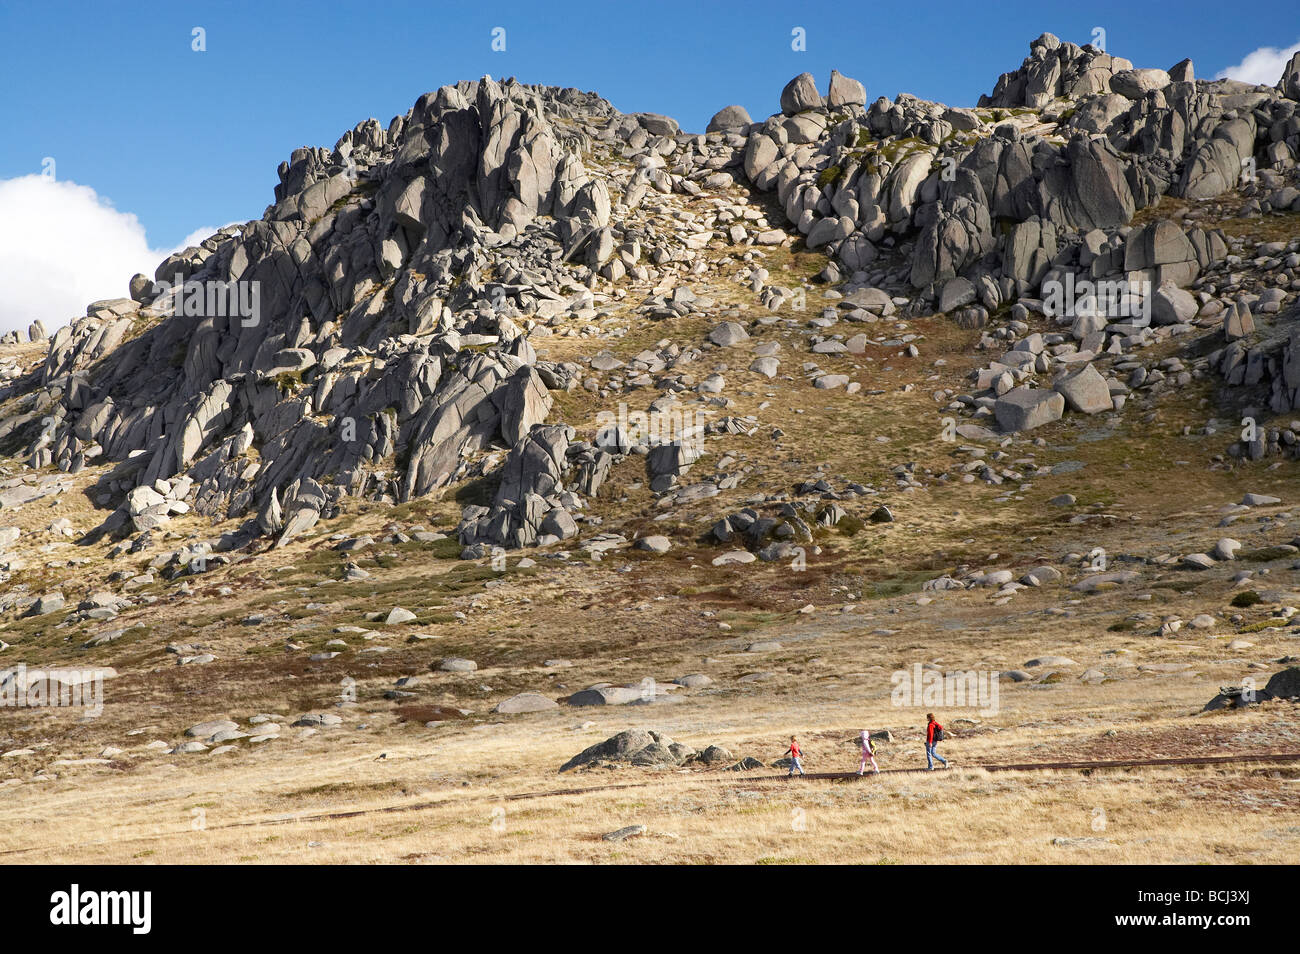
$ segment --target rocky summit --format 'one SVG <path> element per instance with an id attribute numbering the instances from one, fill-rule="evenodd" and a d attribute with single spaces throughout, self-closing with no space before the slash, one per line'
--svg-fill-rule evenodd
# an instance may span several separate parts
<path id="1" fill-rule="evenodd" d="M 1300 747 L 1294 688 L 1300 557 L 1300 53 L 1273 86 L 1197 78 L 1192 62 L 1141 64 L 1045 33 L 970 106 L 880 96 L 847 73 L 801 74 L 765 95 L 771 116 L 723 103 L 699 133 L 660 113 L 624 113 L 596 93 L 485 77 L 432 90 L 386 124 L 366 118 L 329 146 L 299 147 L 282 164 L 262 218 L 222 229 L 59 326 L 5 335 L 0 361 L 0 692 L 103 691 L 100 710 L 20 708 L 0 716 L 0 822 L 14 851 L 83 775 L 124 801 L 189 810 L 169 771 L 191 771 L 251 817 L 333 794 L 363 813 L 429 787 L 468 788 L 471 799 L 610 776 L 653 787 L 642 813 L 601 800 L 596 817 L 531 820 L 504 860 L 598 860 L 617 850 L 661 860 L 731 858 L 704 816 L 751 813 L 741 781 L 770 774 L 798 732 L 811 770 L 856 773 L 861 726 L 875 724 L 882 768 L 924 768 L 924 712 L 942 709 L 956 765 L 1266 754 Z M 1234 790 L 1190 769 L 1151 788 L 1109 791 L 1126 819 L 1187 809 L 1232 818 L 1200 847 L 1141 828 L 1077 840 L 982 776 L 949 773 L 944 800 L 992 823 L 971 841 L 1035 836 L 977 860 L 1132 860 L 1186 861 L 1275 860 L 1294 849 L 1294 829 L 1274 815 L 1287 781 L 1260 777 Z M 466 823 L 436 846 L 391 833 L 406 859 L 463 860 L 486 853 Z M 883 774 L 870 811 L 900 812 L 937 796 L 913 776 Z M 953 672 L 992 692 L 992 700 L 942 695 Z M 1054 818 L 1094 803 L 1071 775 Z M 900 687 L 937 680 L 939 701 L 900 701 Z M 234 859 L 248 846 L 214 836 L 211 850 Z M 339 860 L 395 860 L 350 845 Z"/>
<path id="2" fill-rule="evenodd" d="M 820 281 L 837 293 L 818 320 L 830 323 L 945 313 L 962 326 L 986 329 L 978 348 L 1004 351 L 951 410 L 1019 432 L 1062 417 L 1061 392 L 1074 413 L 1108 410 L 1133 388 L 1132 357 L 1167 337 L 1214 325 L 1225 343 L 1197 360 L 1199 370 L 1260 389 L 1271 412 L 1290 411 L 1300 399 L 1287 323 L 1256 331 L 1255 312 L 1282 313 L 1297 252 L 1287 241 L 1246 250 L 1189 205 L 1246 195 L 1242 216 L 1300 211 L 1294 168 L 1300 145 L 1300 105 L 1282 81 L 1276 88 L 1194 80 L 1191 63 L 1155 70 L 1044 34 L 1030 45 L 1031 55 L 972 110 L 902 96 L 868 102 L 861 83 L 834 72 L 824 96 L 809 73 L 793 78 L 780 95 L 781 112 L 755 123 L 738 106 L 720 109 L 704 135 L 684 133 L 668 116 L 620 113 L 596 94 L 484 78 L 438 89 L 384 126 L 370 119 L 345 132 L 333 148 L 299 148 L 279 169 L 274 201 L 260 220 L 225 229 L 129 281 L 130 297 L 97 303 L 54 334 L 39 366 L 13 368 L 4 390 L 4 435 L 34 472 L 117 465 L 96 501 L 103 535 L 149 531 L 183 506 L 216 521 L 250 518 L 222 541 L 228 549 L 268 535 L 280 546 L 356 498 L 403 504 L 482 475 L 500 482 L 492 502 L 467 509 L 458 532 L 463 543 L 519 547 L 571 537 L 581 497 L 598 494 L 607 469 L 635 447 L 619 428 L 586 442 L 553 413 L 556 394 L 587 386 L 613 395 L 645 380 L 674 405 L 683 383 L 669 373 L 699 351 L 696 344 L 644 351 L 628 365 L 599 352 L 564 362 L 539 356 L 538 345 L 555 334 L 613 341 L 631 329 L 599 329 L 614 303 L 640 299 L 633 317 L 645 323 L 718 310 L 697 288 L 717 279 L 745 282 L 771 312 L 807 292 L 770 284 L 762 249 L 798 245 L 828 257 Z M 1145 300 L 1121 296 L 1114 316 L 1094 301 L 1044 307 L 1051 288 L 1150 284 Z M 678 454 L 651 454 L 649 479 L 678 477 L 688 464 Z M 748 332 L 733 320 L 712 330 L 708 341 L 729 348 Z M 832 335 L 809 346 L 816 355 L 853 350 L 855 336 Z M 726 379 L 715 375 L 686 386 L 717 406 Z M 1047 312 L 1055 329 L 1027 334 L 1026 317 Z M 1235 272 L 1252 257 L 1259 275 Z"/>

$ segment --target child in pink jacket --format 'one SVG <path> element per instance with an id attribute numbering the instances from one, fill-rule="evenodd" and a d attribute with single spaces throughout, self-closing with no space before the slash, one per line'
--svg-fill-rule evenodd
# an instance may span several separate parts
<path id="1" fill-rule="evenodd" d="M 879 774 L 879 769 L 874 757 L 874 750 L 870 738 L 869 730 L 863 729 L 861 732 L 861 757 L 858 775 L 860 776 L 864 774 L 867 763 L 870 762 L 875 773 Z"/>

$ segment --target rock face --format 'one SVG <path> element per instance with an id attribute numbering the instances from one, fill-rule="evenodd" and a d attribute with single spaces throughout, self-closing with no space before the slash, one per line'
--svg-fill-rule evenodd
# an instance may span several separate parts
<path id="1" fill-rule="evenodd" d="M 564 490 L 563 475 L 572 429 L 561 425 L 535 427 L 515 445 L 506 460 L 495 499 L 491 507 L 471 506 L 464 510 L 458 532 L 461 543 L 468 546 L 481 542 L 513 547 L 534 545 L 544 532 L 561 539 L 576 533 L 576 529 L 559 496 Z"/>
<path id="2" fill-rule="evenodd" d="M 1250 157 L 1283 167 L 1295 161 L 1294 104 L 1279 94 L 1226 81 L 1196 82 L 1186 61 L 1169 70 L 1133 68 L 1131 62 L 1045 34 L 1031 44 L 1031 55 L 1017 71 L 1002 75 L 992 95 L 980 99 L 985 112 L 953 109 L 905 95 L 859 106 L 856 84 L 835 73 L 824 105 L 809 74 L 794 78 L 782 94 L 782 113 L 748 127 L 742 168 L 755 189 L 772 191 L 809 246 L 826 251 L 846 275 L 868 272 L 887 236 L 911 236 L 911 284 L 931 302 L 958 275 L 985 289 L 975 307 L 994 309 L 1011 296 L 1031 296 L 1043 281 L 1069 271 L 1091 280 L 1114 277 L 1186 286 L 1224 251 L 1222 241 L 1195 229 L 1174 228 L 1182 241 L 1130 254 L 1123 230 L 1137 211 L 1170 194 L 1197 199 L 1222 195 L 1237 185 Z M 1006 110 L 1044 110 L 1033 122 L 1017 113 L 990 130 L 987 124 Z M 1021 131 L 1045 121 L 1056 125 L 1053 136 Z"/>
<path id="3" fill-rule="evenodd" d="M 1042 108 L 1056 98 L 1076 99 L 1109 90 L 1113 75 L 1133 69 L 1130 62 L 1101 52 L 1090 46 L 1080 47 L 1072 43 L 1064 43 L 1050 33 L 1045 33 L 1030 44 L 1031 54 L 1016 71 L 1000 76 L 991 96 L 981 97 L 979 106 Z"/>
<path id="4" fill-rule="evenodd" d="M 594 94 L 485 78 L 428 92 L 386 126 L 367 119 L 327 148 L 299 148 L 279 167 L 273 202 L 260 220 L 228 227 L 128 282 L 130 297 L 93 302 L 84 317 L 54 332 L 34 381 L 42 407 L 0 424 L 26 445 L 29 465 L 75 472 L 92 459 L 118 464 L 101 533 L 147 532 L 188 511 L 214 519 L 250 518 L 241 540 L 262 533 L 285 547 L 336 514 L 349 498 L 403 503 L 475 477 L 501 481 L 490 505 L 465 508 L 458 535 L 468 555 L 577 536 L 582 494 L 594 494 L 621 453 L 586 443 L 550 418 L 553 391 L 589 386 L 579 364 L 539 361 L 533 342 L 562 317 L 595 314 L 594 288 L 630 276 L 701 274 L 693 252 L 714 240 L 738 248 L 802 241 L 832 260 L 826 279 L 847 282 L 854 321 L 889 317 L 902 281 L 911 285 L 909 314 L 945 312 L 964 327 L 979 328 L 1020 299 L 1042 300 L 1063 281 L 1149 281 L 1156 289 L 1149 317 L 1076 315 L 1074 356 L 1037 352 L 989 376 L 990 412 L 1005 430 L 1035 427 L 1060 415 L 1052 392 L 1025 386 L 1028 371 L 1057 371 L 1053 360 L 1122 351 L 1147 325 L 1180 327 L 1220 313 L 1185 291 L 1231 256 L 1224 234 L 1159 218 L 1131 228 L 1134 214 L 1170 194 L 1200 201 L 1240 187 L 1244 170 L 1258 173 L 1257 202 L 1274 209 L 1300 207 L 1300 192 L 1280 179 L 1300 157 L 1300 67 L 1294 57 L 1275 88 L 1194 79 L 1190 62 L 1153 70 L 1044 33 L 973 111 L 905 96 L 868 102 L 862 84 L 833 70 L 823 98 L 811 73 L 799 74 L 782 89 L 779 112 L 755 123 L 739 105 L 715 113 L 704 136 L 686 135 L 669 116 L 620 113 Z M 1226 347 L 1213 362 L 1227 382 L 1266 386 L 1273 409 L 1293 408 L 1300 390 L 1300 350 L 1257 334 L 1253 316 L 1282 303 L 1243 295 L 1222 311 Z M 682 247 L 654 246 L 624 220 L 651 193 L 696 196 L 707 190 L 773 192 L 773 221 L 728 210 L 682 228 Z M 694 459 L 678 450 L 646 447 L 653 492 L 674 490 Z M 641 306 L 653 318 L 704 312 L 689 287 L 662 285 Z M 582 154 L 595 141 L 617 143 L 635 171 L 587 170 Z M 1102 409 L 1101 387 L 1084 371 L 1068 379 L 1070 407 Z M 749 350 L 747 327 L 722 320 L 709 333 L 709 346 Z M 756 290 L 773 311 L 793 295 L 755 267 Z M 867 337 L 831 336 L 813 345 L 820 353 L 865 352 Z M 770 353 L 736 360 L 777 384 L 786 368 Z M 835 371 L 808 375 L 819 389 L 855 392 L 862 383 Z M 726 378 L 709 373 L 689 386 L 722 402 Z M 639 363 L 649 377 L 665 370 L 675 355 Z M 0 503 L 20 502 L 28 488 L 9 488 Z"/>
<path id="5" fill-rule="evenodd" d="M 1284 70 L 1278 84 L 1278 88 L 1284 96 L 1292 100 L 1300 101 L 1300 50 L 1292 56 Z"/>
<path id="6" fill-rule="evenodd" d="M 1212 198 L 1234 187 L 1242 177 L 1244 161 L 1253 155 L 1257 127 L 1253 117 L 1224 119 L 1215 128 L 1209 141 L 1200 145 L 1184 168 L 1181 176 L 1173 191 L 1177 195 L 1192 199 Z"/>
<path id="7" fill-rule="evenodd" d="M 57 426 L 45 453 L 64 464 L 90 449 L 113 461 L 133 457 L 134 479 L 140 488 L 182 477 L 193 486 L 187 503 L 198 513 L 223 519 L 260 509 L 264 531 L 295 536 L 348 495 L 403 500 L 432 492 L 462 476 L 466 458 L 496 442 L 515 447 L 548 415 L 552 401 L 516 319 L 539 310 L 557 311 L 555 266 L 564 255 L 578 255 L 609 222 L 610 202 L 604 182 L 588 177 L 576 150 L 617 116 L 608 103 L 590 94 L 482 79 L 429 93 L 385 129 L 371 120 L 347 132 L 332 149 L 299 149 L 281 168 L 274 202 L 262 220 L 228 228 L 158 266 L 155 283 L 133 279 L 131 300 L 95 303 L 87 317 L 57 332 L 40 375 L 40 385 L 62 396 L 54 410 Z M 519 267 L 493 282 L 481 277 L 490 249 L 504 242 L 517 249 Z M 643 113 L 635 121 L 653 135 L 676 135 L 675 121 Z M 291 484 L 317 487 L 310 507 L 293 506 Z M 139 526 L 154 510 L 131 501 L 122 508 Z M 115 356 L 108 373 L 89 378 L 88 370 L 109 352 Z M 127 341 L 133 311 L 153 326 Z"/>

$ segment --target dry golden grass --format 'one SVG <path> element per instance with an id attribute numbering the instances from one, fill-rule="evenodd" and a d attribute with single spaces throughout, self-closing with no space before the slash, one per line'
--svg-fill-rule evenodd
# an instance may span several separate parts
<path id="1" fill-rule="evenodd" d="M 729 416 L 755 415 L 756 433 L 711 441 L 694 474 L 708 473 L 725 453 L 753 469 L 736 489 L 665 513 L 647 489 L 640 459 L 621 462 L 587 512 L 623 534 L 669 533 L 675 548 L 661 558 L 624 550 L 594 562 L 575 546 L 567 563 L 537 552 L 531 571 L 458 561 L 454 541 L 394 544 L 381 539 L 388 524 L 453 531 L 462 504 L 492 488 L 469 485 L 395 507 L 356 502 L 291 546 L 181 581 L 158 580 L 130 595 L 147 599 L 108 624 L 0 616 L 1 661 L 116 666 L 100 719 L 60 710 L 0 710 L 0 753 L 31 747 L 33 754 L 0 759 L 0 861 L 109 862 L 991 863 L 1288 862 L 1297 850 L 1296 770 L 1250 765 L 1071 772 L 984 773 L 979 764 L 1300 752 L 1296 707 L 1279 703 L 1242 713 L 1197 714 L 1219 686 L 1266 678 L 1297 651 L 1292 629 L 1271 627 L 1273 603 L 1234 610 L 1233 569 L 1270 570 L 1252 586 L 1290 591 L 1293 557 L 1280 555 L 1200 574 L 1142 561 L 1208 549 L 1226 532 L 1253 548 L 1290 542 L 1298 526 L 1283 506 L 1256 510 L 1225 531 L 1218 510 L 1250 490 L 1293 500 L 1294 465 L 1209 466 L 1227 438 L 1197 436 L 1217 396 L 1199 382 L 1146 408 L 1135 401 L 1106 440 L 1107 422 L 1072 418 L 1010 444 L 1000 468 L 1083 464 L 1071 473 L 994 487 L 933 479 L 970 459 L 941 439 L 939 388 L 967 391 L 979 335 L 934 316 L 907 320 L 921 357 L 874 346 L 863 355 L 811 356 L 801 326 L 822 307 L 816 284 L 806 311 L 754 329 L 751 346 L 709 351 L 688 369 L 699 379 L 725 365 Z M 891 673 L 925 663 L 949 669 L 1012 670 L 1043 654 L 1074 659 L 1033 683 L 1001 683 L 998 711 L 942 707 L 954 770 L 840 782 L 765 780 L 719 770 L 600 769 L 557 776 L 557 768 L 578 751 L 632 725 L 652 728 L 699 749 L 712 743 L 771 762 L 798 733 L 813 771 L 854 770 L 858 729 L 891 729 L 881 767 L 920 767 L 923 708 L 892 705 Z M 871 483 L 880 493 L 844 503 L 859 519 L 885 501 L 897 520 L 850 533 L 818 530 L 805 572 L 774 564 L 712 568 L 719 547 L 703 539 L 716 519 L 762 495 L 784 494 L 818 472 L 834 484 Z M 108 560 L 109 540 L 83 546 L 45 529 L 62 516 L 84 533 L 108 515 L 92 503 L 103 470 L 91 469 L 63 496 L 3 514 L 0 523 L 22 527 L 26 565 L 9 583 L 35 593 L 61 588 L 72 605 L 122 570 L 141 573 L 158 554 L 229 529 L 193 515 L 175 520 L 146 553 Z M 1139 582 L 1087 595 L 1055 583 L 999 601 L 990 590 L 920 594 L 921 583 L 959 566 L 1027 568 L 1100 548 L 1142 572 Z M 696 671 L 713 677 L 712 689 L 681 690 L 654 705 L 495 716 L 491 707 L 521 690 L 561 699 L 594 682 L 666 681 Z M 569 361 L 607 348 L 624 360 L 664 338 L 698 345 L 712 320 L 693 318 L 639 325 L 630 293 L 602 325 L 630 329 L 618 340 L 554 336 L 536 340 L 545 358 Z M 147 743 L 175 744 L 199 720 L 270 713 L 284 726 L 280 738 L 223 754 L 168 755 Z M 558 396 L 554 415 L 592 437 L 600 411 L 644 408 L 660 392 L 651 388 L 601 395 L 580 389 Z M 797 246 L 765 251 L 774 284 L 805 282 L 825 263 Z M 691 284 L 746 321 L 766 315 L 746 286 L 712 279 Z M 799 368 L 807 360 L 861 383 L 859 394 L 814 389 Z M 754 342 L 780 341 L 781 377 L 772 382 L 747 371 Z M 306 735 L 288 724 L 304 712 L 338 712 L 345 726 Z M 1213 628 L 1155 637 L 1161 619 L 1212 614 Z M 197 644 L 218 658 L 208 665 L 177 666 L 167 644 Z M 336 533 L 375 535 L 376 545 L 348 555 L 332 549 Z M 417 613 L 417 623 L 389 628 L 369 617 L 398 605 Z M 911 461 L 925 489 L 898 491 L 889 469 Z M 883 338 L 898 332 L 893 318 L 834 330 Z M 474 674 L 431 671 L 447 655 L 477 660 Z M 99 649 L 80 648 L 94 633 L 127 626 L 126 636 Z M 411 699 L 385 699 L 398 677 L 420 675 Z M 427 727 L 412 707 L 469 712 Z M 635 823 L 646 835 L 614 844 L 600 836 Z M 372 574 L 360 583 L 339 581 L 349 559 Z M 337 658 L 311 662 L 335 638 L 347 643 Z M 1079 499 L 1069 510 L 1046 504 L 1066 491 Z M 780 640 L 777 651 L 746 652 L 759 639 Z M 1168 662 L 1191 667 L 1179 673 L 1138 668 Z M 1143 354 L 1148 359 L 1176 353 L 1178 341 Z M 107 745 L 123 752 L 93 763 Z"/>
<path id="2" fill-rule="evenodd" d="M 1220 639 L 1157 640 L 1144 633 L 1105 633 L 1101 624 L 1126 605 L 1116 592 L 1089 597 L 1074 620 L 1041 615 L 1063 592 L 1024 593 L 1002 624 L 992 623 L 982 593 L 943 594 L 924 607 L 908 596 L 877 601 L 847 613 L 790 617 L 737 636 L 700 627 L 676 641 L 634 639 L 574 657 L 574 667 L 547 673 L 535 662 L 496 666 L 483 643 L 469 639 L 485 668 L 470 675 L 430 674 L 421 699 L 475 708 L 472 719 L 430 728 L 398 721 L 381 692 L 392 680 L 366 675 L 355 660 L 301 675 L 294 696 L 276 673 L 232 666 L 218 684 L 194 676 L 199 698 L 131 688 L 149 679 L 129 675 L 109 684 L 106 714 L 92 726 L 75 726 L 72 712 L 44 711 L 24 719 L 22 738 L 62 739 L 43 752 L 0 764 L 10 780 L 0 790 L 0 857 L 10 861 L 295 862 L 489 861 L 605 862 L 986 862 L 1281 861 L 1294 847 L 1295 770 L 1257 771 L 1250 766 L 1151 770 L 990 774 L 963 766 L 1076 759 L 1112 759 L 1295 750 L 1300 734 L 1293 707 L 1277 703 L 1248 713 L 1194 714 L 1219 684 L 1240 680 L 1242 663 L 1225 659 Z M 1060 682 L 1001 686 L 999 712 L 941 711 L 955 737 L 943 747 L 957 768 L 932 775 L 888 775 L 851 783 L 754 781 L 723 771 L 596 770 L 556 776 L 557 766 L 586 746 L 634 724 L 656 729 L 697 748 L 714 742 L 767 761 L 778 756 L 789 733 L 801 735 L 811 771 L 848 771 L 857 766 L 851 739 L 859 727 L 890 728 L 897 739 L 879 754 L 883 768 L 919 766 L 921 709 L 892 706 L 889 673 L 922 661 L 957 668 L 1013 668 L 1046 651 L 1077 660 Z M 280 739 L 221 755 L 166 756 L 141 748 L 155 738 L 175 743 L 188 723 L 225 714 L 241 720 L 260 710 L 285 713 L 331 708 L 343 673 L 357 674 L 357 706 L 338 710 L 348 727 L 303 737 L 286 726 Z M 491 716 L 475 697 L 500 698 L 505 684 L 557 693 L 603 679 L 671 678 L 689 671 L 708 671 L 717 684 L 647 708 L 567 709 L 525 716 Z M 587 794 L 503 801 L 514 794 L 609 784 L 637 786 Z M 1131 665 L 1164 661 L 1193 662 L 1194 676 L 1137 674 Z M 1288 633 L 1258 633 L 1254 659 L 1274 658 L 1293 641 Z M 94 757 L 105 743 L 126 749 L 106 766 L 58 765 L 60 760 Z M 571 646 L 559 628 L 548 626 L 532 659 Z M 612 845 L 599 836 L 628 824 L 646 824 L 648 836 Z M 779 636 L 785 649 L 761 654 L 743 652 L 744 643 L 763 634 Z M 285 817 L 364 811 L 360 817 L 264 825 Z M 1164 609 L 1188 614 L 1201 603 L 1171 591 Z M 1090 665 L 1107 671 L 1111 681 L 1089 686 L 1074 678 Z M 443 652 L 420 650 L 420 660 L 391 670 L 414 672 Z M 741 684 L 740 675 L 772 671 L 768 681 Z"/>
<path id="3" fill-rule="evenodd" d="M 578 748 L 632 722 L 645 722 L 689 742 L 715 741 L 764 756 L 780 750 L 786 730 L 799 729 L 813 770 L 849 770 L 857 766 L 853 747 L 843 744 L 859 722 L 901 721 L 886 702 L 857 707 L 847 700 L 812 706 L 751 699 L 740 726 L 721 700 L 693 699 L 660 714 L 595 712 L 592 726 L 580 729 L 573 711 L 521 718 L 487 728 L 419 729 L 400 739 L 362 732 L 268 742 L 253 751 L 223 756 L 124 759 L 125 767 L 68 769 L 57 780 L 0 789 L 0 859 L 25 862 L 472 862 L 995 863 L 1286 862 L 1300 836 L 1293 811 L 1298 772 L 1232 767 L 1080 772 L 990 773 L 964 766 L 983 761 L 1052 757 L 1103 735 L 1114 711 L 1131 712 L 1130 686 L 1092 694 L 1065 732 L 1051 716 L 1080 692 L 1063 686 L 1060 692 L 1025 690 L 980 728 L 1002 730 L 956 737 L 944 747 L 956 768 L 931 774 L 891 774 L 839 782 L 751 779 L 723 771 L 600 770 L 556 777 L 553 767 Z M 1181 720 L 1146 711 L 1130 733 L 1157 742 L 1188 730 Z M 916 765 L 920 747 L 901 735 L 878 756 L 885 768 Z M 1275 710 L 1231 716 L 1231 732 L 1266 739 Z M 633 823 L 647 826 L 646 835 L 621 843 L 604 842 L 601 835 Z M 610 787 L 576 795 L 516 796 L 594 786 Z M 726 725 L 698 736 L 690 726 Z M 313 819 L 332 813 L 361 813 L 355 817 Z"/>

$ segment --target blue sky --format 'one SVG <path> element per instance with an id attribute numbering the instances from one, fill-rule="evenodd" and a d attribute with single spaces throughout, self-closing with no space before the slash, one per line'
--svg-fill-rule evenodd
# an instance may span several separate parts
<path id="1" fill-rule="evenodd" d="M 1258 0 L 1248 6 L 1218 2 L 1158 3 L 1143 9 L 1128 3 L 922 2 L 883 5 L 839 2 L 563 2 L 314 2 L 29 2 L 0 1 L 0 181 L 39 173 L 47 156 L 55 159 L 58 179 L 92 188 L 99 199 L 138 217 L 152 249 L 168 249 L 197 228 L 259 217 L 272 198 L 276 166 L 298 145 L 332 145 L 343 130 L 372 115 L 386 123 L 428 89 L 484 74 L 599 91 L 623 111 L 664 111 L 698 132 L 716 109 L 737 101 L 759 119 L 775 111 L 780 90 L 790 77 L 807 69 L 823 87 L 832 66 L 864 82 L 870 98 L 907 93 L 967 106 L 1028 54 L 1028 42 L 1044 30 L 1083 44 L 1098 25 L 1106 30 L 1107 50 L 1144 66 L 1166 67 L 1190 55 L 1200 77 L 1209 77 L 1262 46 L 1285 47 L 1300 41 L 1300 14 L 1295 1 Z M 491 30 L 506 28 L 506 52 L 492 52 Z M 807 51 L 791 50 L 791 30 L 806 29 Z M 206 52 L 191 50 L 193 27 L 206 30 Z"/>

